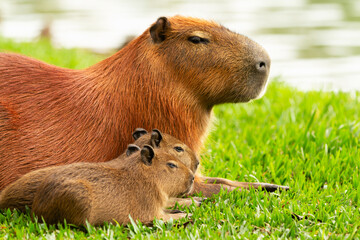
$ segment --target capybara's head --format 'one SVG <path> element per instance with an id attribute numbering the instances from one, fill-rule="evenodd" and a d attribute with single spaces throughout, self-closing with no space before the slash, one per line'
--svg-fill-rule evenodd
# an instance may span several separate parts
<path id="1" fill-rule="evenodd" d="M 149 134 L 144 128 L 136 128 L 132 135 L 135 141 L 134 144 L 140 147 L 140 148 L 146 145 L 150 145 L 154 148 L 160 148 L 169 153 L 172 154 L 182 162 L 187 167 L 194 173 L 195 173 L 197 169 L 199 164 L 199 160 L 196 154 L 185 144 L 179 140 L 170 135 L 165 133 L 161 133 L 158 129 L 153 129 Z"/>
<path id="2" fill-rule="evenodd" d="M 190 192 L 192 188 L 194 180 L 194 175 L 192 171 L 187 167 L 177 158 L 173 155 L 160 148 L 155 149 L 149 145 L 144 145 L 140 151 L 140 158 L 143 164 L 145 169 L 144 174 L 148 174 L 151 180 L 155 181 L 160 189 L 170 197 L 174 197 L 186 194 Z M 132 145 L 136 147 L 136 145 Z"/>
<path id="3" fill-rule="evenodd" d="M 270 67 L 270 59 L 266 51 L 257 43 L 245 36 L 231 31 L 225 27 L 214 22 L 200 19 L 178 16 L 167 18 L 162 16 L 151 26 L 147 32 L 153 55 L 158 56 L 165 69 L 171 72 L 172 80 L 198 97 L 206 104 L 210 106 L 221 103 L 230 102 L 245 102 L 258 97 L 266 85 Z"/>

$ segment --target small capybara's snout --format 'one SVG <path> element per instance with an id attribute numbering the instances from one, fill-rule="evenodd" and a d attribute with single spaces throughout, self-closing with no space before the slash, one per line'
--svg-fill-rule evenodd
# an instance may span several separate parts
<path id="1" fill-rule="evenodd" d="M 190 178 L 190 185 L 192 185 L 194 181 L 194 177 L 195 179 L 194 175 L 191 175 Z"/>
<path id="2" fill-rule="evenodd" d="M 189 178 L 189 185 L 186 193 L 192 192 L 191 191 L 193 187 L 194 181 L 195 178 L 193 174 L 191 174 Z"/>

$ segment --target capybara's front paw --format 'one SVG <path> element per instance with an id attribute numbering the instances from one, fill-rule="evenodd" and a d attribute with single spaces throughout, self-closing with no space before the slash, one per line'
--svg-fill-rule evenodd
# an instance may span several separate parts
<path id="1" fill-rule="evenodd" d="M 203 202 L 204 201 L 208 198 L 205 197 L 192 197 L 193 202 L 197 207 L 201 206 L 201 205 Z"/>

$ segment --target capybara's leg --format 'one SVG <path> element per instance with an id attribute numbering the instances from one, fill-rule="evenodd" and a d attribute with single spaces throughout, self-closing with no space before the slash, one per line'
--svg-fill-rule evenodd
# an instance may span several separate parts
<path id="1" fill-rule="evenodd" d="M 170 220 L 171 219 L 175 220 L 183 218 L 190 218 L 192 215 L 176 209 L 172 210 L 167 210 L 167 209 L 163 211 L 165 212 L 164 213 L 162 217 L 161 215 L 161 219 L 166 222 Z"/>
<path id="2" fill-rule="evenodd" d="M 231 180 L 220 178 L 216 178 L 204 177 L 197 175 L 195 177 L 194 186 L 192 191 L 189 195 L 197 194 L 198 193 L 202 193 L 202 195 L 206 197 L 210 197 L 214 194 L 218 194 L 222 188 L 223 189 L 230 191 L 232 191 L 236 189 L 241 191 L 243 189 L 248 189 L 252 187 L 257 189 L 261 186 L 262 189 L 271 192 L 278 190 L 288 190 L 290 187 L 264 183 L 251 183 L 231 181 Z"/>
<path id="3" fill-rule="evenodd" d="M 232 191 L 239 188 L 226 185 L 218 184 L 213 184 L 205 183 L 202 178 L 201 176 L 196 175 L 192 191 L 188 194 L 191 195 L 200 193 L 205 197 L 210 197 L 215 194 L 218 194 L 221 190 L 222 189 L 229 191 Z"/>
<path id="4" fill-rule="evenodd" d="M 61 223 L 66 219 L 68 223 L 79 225 L 85 224 L 87 219 L 91 223 L 89 218 L 91 210 L 91 193 L 87 185 L 86 181 L 78 180 L 68 180 L 68 181 L 57 183 L 48 182 L 47 184 L 43 184 L 37 192 L 35 196 L 32 208 L 33 213 L 40 218 L 43 217 L 46 223 L 50 224 Z"/>
<path id="5" fill-rule="evenodd" d="M 189 206 L 193 204 L 194 202 L 195 206 L 200 206 L 203 200 L 207 199 L 206 198 L 196 197 L 193 197 L 189 198 L 170 198 L 168 202 L 167 203 L 166 207 L 171 207 L 171 208 L 175 206 L 177 202 L 180 205 L 185 206 Z"/>
<path id="6" fill-rule="evenodd" d="M 251 188 L 258 189 L 261 187 L 262 190 L 265 190 L 269 192 L 273 192 L 277 190 L 289 190 L 289 186 L 284 186 L 266 183 L 257 183 L 243 182 L 239 182 L 226 179 L 222 178 L 205 177 L 201 177 L 203 181 L 204 182 L 210 184 L 219 184 L 242 188 L 247 189 Z"/>
<path id="7" fill-rule="evenodd" d="M 13 209 L 17 209 L 23 212 L 27 211 L 26 210 L 26 206 L 30 208 L 32 207 L 33 201 L 37 190 L 41 184 L 44 178 L 45 178 L 49 175 L 47 170 L 40 170 L 29 173 L 27 176 L 20 179 L 17 182 L 10 185 L 0 193 L 0 209 L 7 208 Z"/>

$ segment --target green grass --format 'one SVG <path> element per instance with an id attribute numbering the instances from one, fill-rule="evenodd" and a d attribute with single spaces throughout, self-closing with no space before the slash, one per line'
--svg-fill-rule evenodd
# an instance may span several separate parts
<path id="1" fill-rule="evenodd" d="M 360 93 L 300 92 L 285 85 L 278 81 L 273 81 L 262 99 L 246 104 L 229 104 L 216 107 L 214 113 L 216 120 L 205 147 L 202 159 L 203 171 L 205 175 L 223 177 L 240 181 L 265 182 L 287 185 L 292 188 L 288 192 L 265 194 L 263 192 L 249 191 L 222 193 L 205 201 L 201 207 L 182 208 L 193 215 L 193 224 L 185 224 L 186 220 L 166 224 L 157 220 L 152 228 L 138 224 L 131 224 L 125 226 L 106 225 L 102 227 L 87 226 L 83 229 L 64 225 L 46 225 L 31 220 L 30 215 L 3 210 L 0 211 L 0 238 L 27 238 L 112 239 L 128 237 L 158 239 L 174 239 L 185 238 L 198 239 L 267 238 L 274 239 L 281 238 L 360 239 L 360 179 L 359 175 L 360 155 L 358 148 L 360 129 L 359 115 L 360 103 Z M 0 49 L 22 53 L 61 66 L 73 68 L 83 68 L 97 61 L 102 57 L 89 52 L 73 49 L 55 49 L 45 40 L 34 43 L 18 43 L 0 38 Z M 304 216 L 302 220 L 292 219 L 292 213 Z"/>
<path id="2" fill-rule="evenodd" d="M 57 66 L 75 69 L 79 69 L 84 68 L 91 65 L 96 62 L 102 60 L 104 57 L 98 54 L 90 53 L 84 50 L 78 49 L 70 49 L 56 48 L 52 45 L 50 41 L 46 39 L 40 39 L 35 42 L 23 42 L 19 43 L 9 39 L 3 38 L 0 35 L 0 52 L 14 52 L 31 57 L 38 59 Z"/>

